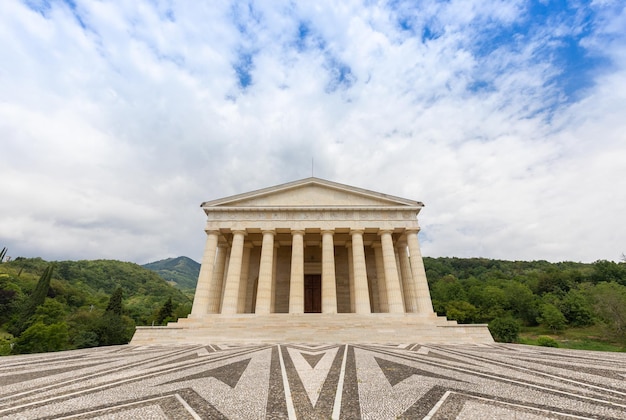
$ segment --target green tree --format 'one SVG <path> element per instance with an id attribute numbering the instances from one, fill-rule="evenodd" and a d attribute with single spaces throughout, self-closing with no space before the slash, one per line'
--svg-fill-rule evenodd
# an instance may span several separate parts
<path id="1" fill-rule="evenodd" d="M 118 315 L 122 315 L 122 307 L 123 291 L 121 287 L 117 287 L 114 291 L 110 298 L 109 302 L 106 309 L 107 312 L 111 312 Z"/>
<path id="2" fill-rule="evenodd" d="M 591 304 L 583 294 L 578 289 L 571 289 L 564 297 L 559 306 L 560 310 L 566 318 L 569 324 L 573 326 L 585 326 L 593 324 L 593 309 Z"/>
<path id="3" fill-rule="evenodd" d="M 510 281 L 503 289 L 507 299 L 507 306 L 515 317 L 522 320 L 527 325 L 536 325 L 536 320 L 539 315 L 539 309 L 538 298 L 528 286 L 517 281 Z"/>
<path id="4" fill-rule="evenodd" d="M 496 318 L 489 323 L 488 327 L 495 341 L 500 342 L 505 342 L 509 343 L 518 341 L 520 330 L 521 330 L 520 323 L 512 317 L 500 317 Z"/>
<path id="5" fill-rule="evenodd" d="M 172 299 L 170 296 L 160 309 L 157 316 L 157 320 L 156 320 L 158 324 L 162 324 L 167 320 L 172 318 L 173 316 L 173 308 Z"/>
<path id="6" fill-rule="evenodd" d="M 541 311 L 540 316 L 538 320 L 539 323 L 549 328 L 554 332 L 559 331 L 565 328 L 567 322 L 565 317 L 558 308 L 554 305 L 550 303 L 544 303 L 541 307 Z"/>
<path id="7" fill-rule="evenodd" d="M 446 303 L 445 307 L 446 309 L 446 316 L 448 319 L 455 320 L 461 323 L 470 323 L 475 321 L 478 314 L 478 311 L 476 307 L 468 302 L 464 301 L 451 301 Z"/>
<path id="8" fill-rule="evenodd" d="M 18 336 L 30 326 L 30 319 L 35 314 L 37 307 L 43 304 L 48 293 L 54 268 L 54 264 L 49 264 L 40 277 L 34 290 L 28 299 L 24 301 L 16 321 L 9 330 L 14 336 Z"/>
<path id="9" fill-rule="evenodd" d="M 122 315 L 123 310 L 122 301 L 122 289 L 118 286 L 111 296 L 104 314 L 100 319 L 95 332 L 97 333 L 99 345 L 115 345 L 128 343 L 132 337 L 135 325 L 133 321 L 127 316 Z"/>
<path id="10" fill-rule="evenodd" d="M 598 260 L 593 265 L 593 272 L 591 278 L 594 283 L 605 282 L 609 282 L 613 281 L 626 286 L 626 265 L 604 260 Z"/>
<path id="11" fill-rule="evenodd" d="M 432 299 L 441 301 L 462 300 L 466 300 L 466 294 L 464 289 L 460 282 L 452 275 L 447 275 L 442 278 L 433 284 L 431 293 Z"/>
<path id="12" fill-rule="evenodd" d="M 37 321 L 23 332 L 16 341 L 13 350 L 14 354 L 34 353 L 56 351 L 67 349 L 68 341 L 68 331 L 67 326 L 64 322 L 47 325 L 40 321 Z"/>
<path id="13" fill-rule="evenodd" d="M 98 335 L 98 345 L 112 345 L 127 344 L 132 337 L 135 327 L 134 322 L 128 316 L 118 315 L 111 311 L 106 311 L 102 317 L 95 333 Z"/>
<path id="14" fill-rule="evenodd" d="M 626 338 L 626 287 L 614 282 L 603 282 L 594 286 L 590 291 L 593 301 L 595 311 L 602 320 L 617 334 Z"/>

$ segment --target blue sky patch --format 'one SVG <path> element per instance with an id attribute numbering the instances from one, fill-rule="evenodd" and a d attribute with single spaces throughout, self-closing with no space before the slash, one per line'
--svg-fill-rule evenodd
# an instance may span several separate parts
<path id="1" fill-rule="evenodd" d="M 558 96 L 548 96 L 549 99 L 570 102 L 577 100 L 582 92 L 594 84 L 594 75 L 598 69 L 609 62 L 604 57 L 593 56 L 580 44 L 590 33 L 595 23 L 594 10 L 589 7 L 580 7 L 575 3 L 558 0 L 549 2 L 535 1 L 530 2 L 524 14 L 515 22 L 509 25 L 493 22 L 478 29 L 477 42 L 471 47 L 473 54 L 479 59 L 488 56 L 498 50 L 523 57 L 524 49 L 531 45 L 535 48 L 526 65 L 537 65 L 546 64 L 552 67 L 553 76 L 544 82 L 544 86 L 561 92 Z M 509 65 L 520 65 L 519 61 L 512 64 L 505 64 L 503 68 L 494 70 L 505 72 L 510 70 Z M 548 107 L 558 105 L 554 103 Z"/>
<path id="2" fill-rule="evenodd" d="M 237 61 L 233 64 L 233 68 L 235 71 L 239 86 L 244 90 L 252 84 L 252 76 L 251 72 L 253 68 L 253 54 L 246 52 L 241 52 L 238 54 Z"/>
<path id="3" fill-rule="evenodd" d="M 356 79 L 350 67 L 346 64 L 332 58 L 327 60 L 327 68 L 330 78 L 326 88 L 326 91 L 330 93 L 340 89 L 348 89 L 355 83 Z"/>

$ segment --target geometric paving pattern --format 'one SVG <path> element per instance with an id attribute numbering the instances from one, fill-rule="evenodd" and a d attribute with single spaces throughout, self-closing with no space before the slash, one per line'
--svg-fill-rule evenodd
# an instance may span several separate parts
<path id="1" fill-rule="evenodd" d="M 0 418 L 109 419 L 377 419 L 626 419 L 626 354 L 567 350 L 507 344 L 479 345 L 324 345 L 288 344 L 230 345 L 141 346 L 114 346 L 72 351 L 0 358 Z"/>

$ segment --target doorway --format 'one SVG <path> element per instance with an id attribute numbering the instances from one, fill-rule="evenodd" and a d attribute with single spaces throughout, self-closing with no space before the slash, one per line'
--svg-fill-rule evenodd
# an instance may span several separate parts
<path id="1" fill-rule="evenodd" d="M 321 275 L 304 275 L 304 313 L 321 313 Z"/>

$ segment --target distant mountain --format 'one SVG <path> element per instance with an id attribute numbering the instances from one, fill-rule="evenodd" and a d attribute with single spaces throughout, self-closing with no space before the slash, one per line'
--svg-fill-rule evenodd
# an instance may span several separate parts
<path id="1" fill-rule="evenodd" d="M 200 269 L 200 264 L 197 262 L 185 256 L 181 256 L 176 258 L 170 258 L 146 264 L 141 266 L 157 273 L 164 279 L 180 289 L 195 289 Z"/>

